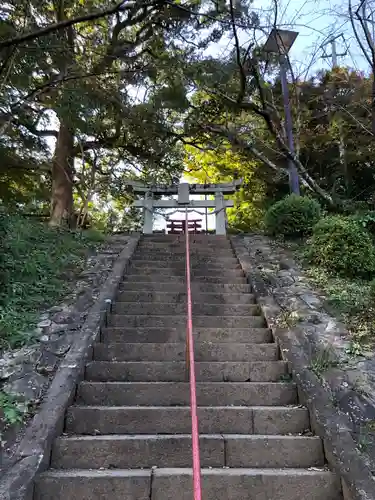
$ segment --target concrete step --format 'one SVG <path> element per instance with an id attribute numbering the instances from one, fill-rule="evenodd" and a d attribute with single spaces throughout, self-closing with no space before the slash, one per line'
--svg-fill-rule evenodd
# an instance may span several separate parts
<path id="1" fill-rule="evenodd" d="M 188 382 L 92 382 L 84 381 L 79 384 L 77 394 L 77 402 L 81 404 L 99 406 L 103 405 L 114 406 L 182 406 L 188 406 L 190 402 L 190 387 Z M 295 404 L 297 400 L 297 392 L 294 383 L 278 382 L 263 382 L 259 383 L 237 382 L 197 382 L 197 401 L 202 406 L 217 406 L 221 405 L 236 406 L 278 406 Z"/>
<path id="2" fill-rule="evenodd" d="M 133 255 L 140 256 L 143 258 L 143 256 L 161 255 L 162 256 L 170 255 L 178 260 L 180 258 L 185 258 L 186 254 L 186 247 L 184 242 L 184 244 L 172 246 L 172 245 L 167 246 L 139 245 Z M 230 245 L 210 245 L 206 246 L 198 245 L 190 245 L 190 255 L 194 257 L 199 256 L 203 258 L 210 258 L 215 255 L 224 258 L 237 258 L 235 253 Z"/>
<path id="3" fill-rule="evenodd" d="M 141 302 L 168 303 L 186 303 L 187 298 L 186 291 L 180 292 L 166 292 L 159 290 L 161 291 L 127 291 L 119 292 L 116 299 L 117 302 Z M 244 293 L 243 294 L 237 293 L 199 293 L 195 293 L 193 298 L 195 302 L 211 304 L 255 304 L 255 295 Z"/>
<path id="4" fill-rule="evenodd" d="M 98 343 L 94 346 L 94 360 L 100 361 L 185 361 L 186 357 L 186 342 L 179 343 L 114 343 L 110 344 Z M 218 343 L 196 342 L 194 344 L 196 362 L 218 361 L 222 362 L 227 361 L 275 361 L 279 359 L 279 353 L 278 346 L 273 343 L 264 344 L 242 343 Z"/>
<path id="5" fill-rule="evenodd" d="M 244 272 L 240 269 L 234 269 L 216 268 L 200 266 L 201 267 L 191 268 L 191 277 L 214 277 L 225 277 L 229 281 L 238 277 L 244 277 Z M 146 276 L 161 275 L 165 276 L 167 282 L 169 278 L 173 276 L 180 277 L 185 277 L 186 273 L 185 268 L 168 268 L 146 267 L 137 267 L 139 268 L 129 267 L 129 274 L 136 276 Z"/>
<path id="6" fill-rule="evenodd" d="M 136 255 L 148 255 L 166 255 L 171 254 L 177 257 L 180 257 L 186 255 L 186 247 L 185 243 L 181 245 L 172 245 L 161 247 L 156 247 L 148 245 L 139 245 L 136 249 L 134 253 Z M 236 255 L 233 249 L 230 245 L 221 246 L 209 245 L 211 246 L 194 245 L 190 245 L 190 255 L 196 255 L 209 256 L 215 255 L 215 251 L 217 251 L 217 255 L 223 255 L 224 257 L 228 257 L 235 258 Z"/>
<path id="7" fill-rule="evenodd" d="M 131 282 L 124 280 L 119 286 L 119 294 L 123 291 L 139 291 L 156 292 L 160 291 L 174 293 L 186 292 L 186 284 L 183 282 L 178 283 L 164 282 Z M 200 283 L 194 282 L 196 283 L 192 283 L 192 293 L 213 293 L 217 294 L 222 293 L 241 293 L 246 294 L 251 292 L 251 286 L 248 284 L 222 284 Z"/>
<path id="8" fill-rule="evenodd" d="M 152 235 L 154 236 L 158 236 L 159 239 L 154 239 L 146 235 L 140 240 L 140 244 L 155 243 L 175 245 L 177 241 L 177 243 L 185 243 L 185 235 L 179 235 L 168 234 L 164 235 Z M 194 234 L 190 233 L 189 238 L 191 245 L 195 242 L 205 245 L 212 243 L 225 243 L 230 244 L 230 239 L 225 235 L 214 235 Z"/>
<path id="9" fill-rule="evenodd" d="M 131 260 L 131 264 L 133 268 L 156 267 L 176 269 L 185 269 L 185 259 L 178 260 L 170 259 L 168 254 L 157 260 L 153 259 L 147 260 L 141 257 L 145 256 L 134 254 Z M 236 269 L 242 268 L 241 266 L 236 258 L 233 257 L 229 258 L 221 259 L 213 255 L 212 257 L 202 257 L 198 255 L 192 255 L 190 260 L 192 268 L 199 267 L 206 267 Z"/>
<path id="10" fill-rule="evenodd" d="M 131 303 L 116 301 L 113 305 L 113 314 L 125 314 L 130 313 L 134 315 L 174 315 L 179 314 L 186 315 L 187 311 L 187 306 L 186 302 L 174 303 L 137 302 Z M 260 315 L 260 309 L 258 305 L 254 304 L 236 305 L 238 304 L 212 304 L 195 302 L 192 305 L 193 314 L 199 315 L 228 316 L 255 316 Z"/>
<path id="11" fill-rule="evenodd" d="M 114 314 L 109 316 L 108 321 L 108 326 L 112 326 L 125 328 L 136 328 L 140 327 L 145 328 L 149 327 L 158 328 L 170 328 L 181 328 L 186 327 L 186 319 L 185 315 L 154 315 L 150 316 L 144 315 L 124 315 Z M 265 319 L 261 316 L 222 316 L 194 315 L 193 320 L 193 328 L 254 328 L 265 327 Z"/>
<path id="12" fill-rule="evenodd" d="M 215 276 L 216 274 L 225 273 L 230 276 L 244 275 L 241 267 L 235 265 L 225 266 L 216 265 L 209 263 L 206 264 L 198 263 L 190 265 L 191 275 L 200 275 Z M 185 264 L 178 266 L 169 265 L 161 267 L 150 264 L 149 260 L 146 265 L 139 265 L 135 266 L 131 265 L 129 269 L 129 273 L 134 274 L 160 274 L 181 276 L 186 274 L 186 268 Z"/>
<path id="13" fill-rule="evenodd" d="M 102 328 L 101 341 L 105 343 L 127 342 L 132 343 L 165 343 L 186 342 L 186 328 L 181 327 L 177 328 L 170 327 L 168 328 L 163 327 L 155 328 L 154 327 L 136 328 L 108 327 L 110 328 Z M 194 336 L 195 342 L 248 343 L 263 343 L 272 342 L 272 335 L 270 330 L 266 328 L 200 328 L 194 327 Z"/>
<path id="14" fill-rule="evenodd" d="M 167 259 L 173 262 L 185 262 L 186 251 L 185 246 L 172 251 L 164 250 L 150 250 L 146 249 L 136 250 L 133 255 L 132 259 L 148 260 L 152 261 L 154 260 L 163 261 Z M 218 248 L 206 249 L 194 249 L 190 249 L 190 254 L 191 260 L 198 260 L 205 261 L 203 260 L 227 261 L 229 262 L 233 260 L 238 261 L 234 253 L 231 249 L 222 249 Z"/>
<path id="15" fill-rule="evenodd" d="M 120 468 L 150 468 L 154 466 L 161 467 L 191 467 L 192 457 L 191 435 L 109 435 L 105 436 L 78 436 L 58 438 L 53 447 L 51 462 L 52 468 L 69 469 L 76 467 L 81 469 Z M 245 467 L 278 468 L 299 467 L 303 468 L 323 466 L 324 462 L 322 442 L 318 437 L 296 436 L 231 435 L 204 435 L 200 434 L 200 458 L 202 467 Z"/>
<path id="16" fill-rule="evenodd" d="M 140 282 L 147 283 L 151 282 L 176 283 L 185 283 L 185 275 L 173 275 L 160 272 L 157 274 L 143 274 L 139 273 L 139 274 L 133 272 L 125 275 L 124 278 L 127 282 Z M 192 274 L 192 281 L 202 283 L 225 284 L 247 284 L 247 280 L 245 277 L 228 275 L 230 276 L 221 276 L 217 275 L 213 276 L 197 275 Z"/>
<path id="17" fill-rule="evenodd" d="M 189 500 L 193 498 L 191 469 L 161 468 L 153 471 L 136 469 L 104 470 L 77 470 L 49 471 L 41 475 L 36 482 L 35 500 L 72 500 L 78 498 L 82 500 L 175 500 L 177 495 L 180 500 Z M 339 479 L 329 471 L 323 470 L 293 469 L 232 469 L 214 468 L 212 469 L 202 469 L 202 499 L 211 500 L 341 500 L 341 491 Z"/>
<path id="18" fill-rule="evenodd" d="M 141 470 L 77 470 L 61 471 L 49 470 L 38 477 L 35 483 L 34 500 L 146 500 L 150 500 L 151 484 L 151 471 Z"/>
<path id="19" fill-rule="evenodd" d="M 202 474 L 202 497 L 206 500 L 335 500 L 341 500 L 340 485 L 339 479 L 328 470 L 288 469 L 203 469 Z M 184 471 L 178 468 L 168 469 L 156 469 L 153 476 L 151 500 L 175 500 L 177 491 L 179 500 L 191 500 L 193 496 L 192 470 L 190 469 Z"/>
<path id="20" fill-rule="evenodd" d="M 176 248 L 185 248 L 186 243 L 184 238 L 167 241 L 158 240 L 152 241 L 141 241 L 138 246 L 138 248 L 165 249 L 175 251 Z M 229 240 L 216 240 L 204 241 L 190 238 L 189 240 L 190 248 L 195 249 L 211 249 L 220 248 L 233 250 L 231 244 Z"/>
<path id="21" fill-rule="evenodd" d="M 92 381 L 154 381 L 181 382 L 187 380 L 187 371 L 185 361 L 177 361 L 173 362 L 165 361 L 153 361 L 149 362 L 141 361 L 130 361 L 126 362 L 116 361 L 92 361 L 86 365 L 86 379 Z M 287 372 L 287 363 L 283 361 L 259 361 L 245 362 L 241 361 L 231 362 L 227 361 L 223 362 L 209 361 L 211 362 L 199 362 L 195 363 L 197 381 L 209 381 L 254 382 L 279 381 Z"/>
<path id="22" fill-rule="evenodd" d="M 190 407 L 155 406 L 139 407 L 72 406 L 67 410 L 66 423 L 66 433 L 88 435 L 111 434 L 186 434 L 191 433 L 191 420 Z M 200 434 L 253 434 L 284 435 L 305 433 L 309 428 L 309 418 L 307 409 L 299 407 L 268 407 L 221 406 L 217 407 L 198 407 L 198 414 Z"/>
<path id="23" fill-rule="evenodd" d="M 141 241 L 142 242 L 161 242 L 163 243 L 169 241 L 185 241 L 185 234 L 153 234 L 151 235 L 143 235 Z M 210 242 L 225 241 L 229 242 L 229 238 L 225 235 L 208 234 L 196 233 L 189 233 L 189 237 L 191 241 L 197 241 L 205 243 Z"/>
<path id="24" fill-rule="evenodd" d="M 186 245 L 185 240 L 180 242 L 171 242 L 168 244 L 161 244 L 156 242 L 150 243 L 141 243 L 137 246 L 140 251 L 148 251 L 151 253 L 155 251 L 170 252 L 176 253 L 178 250 L 185 251 Z M 203 244 L 190 240 L 190 251 L 208 251 L 212 250 L 219 249 L 223 251 L 233 252 L 233 248 L 229 242 L 215 242 L 208 244 Z"/>

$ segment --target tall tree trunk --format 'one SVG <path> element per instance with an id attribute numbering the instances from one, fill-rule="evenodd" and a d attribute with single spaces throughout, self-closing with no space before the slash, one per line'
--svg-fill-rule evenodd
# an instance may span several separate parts
<path id="1" fill-rule="evenodd" d="M 371 103 L 372 119 L 371 117 L 372 125 L 372 131 L 375 136 L 375 61 L 373 61 L 372 76 L 372 94 Z"/>
<path id="2" fill-rule="evenodd" d="M 52 189 L 51 204 L 50 225 L 53 226 L 71 225 L 73 214 L 73 200 L 74 150 L 74 135 L 73 130 L 61 119 L 52 167 Z"/>

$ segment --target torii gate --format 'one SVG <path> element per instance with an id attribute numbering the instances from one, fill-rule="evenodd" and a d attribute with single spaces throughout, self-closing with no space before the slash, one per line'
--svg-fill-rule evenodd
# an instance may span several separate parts
<path id="1" fill-rule="evenodd" d="M 153 234 L 153 213 L 155 208 L 215 208 L 216 230 L 216 234 L 221 235 L 226 235 L 226 208 L 235 206 L 233 200 L 225 200 L 223 195 L 234 194 L 240 187 L 243 180 L 237 180 L 232 183 L 214 184 L 194 184 L 182 183 L 165 187 L 161 186 L 148 186 L 138 181 L 129 181 L 127 183 L 135 194 L 141 194 L 145 198 L 136 200 L 133 204 L 134 207 L 143 208 L 144 215 L 143 234 Z M 190 194 L 201 195 L 215 195 L 215 200 L 190 200 Z M 174 195 L 178 195 L 178 199 L 162 200 L 155 200 L 153 195 Z"/>

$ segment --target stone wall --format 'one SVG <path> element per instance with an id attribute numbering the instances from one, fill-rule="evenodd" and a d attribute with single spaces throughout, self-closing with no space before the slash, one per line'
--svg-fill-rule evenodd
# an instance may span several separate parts
<path id="1" fill-rule="evenodd" d="M 328 461 L 343 479 L 343 487 L 348 499 L 364 499 L 375 498 L 375 485 L 373 473 L 375 469 L 375 364 L 374 355 L 371 351 L 365 356 L 354 357 L 348 354 L 350 335 L 344 325 L 324 309 L 324 297 L 310 285 L 302 269 L 294 260 L 290 252 L 263 235 L 232 236 L 232 244 L 277 342 L 279 343 L 282 356 L 289 363 L 293 377 L 298 386 L 301 402 L 307 405 L 310 411 L 312 428 L 323 440 Z"/>

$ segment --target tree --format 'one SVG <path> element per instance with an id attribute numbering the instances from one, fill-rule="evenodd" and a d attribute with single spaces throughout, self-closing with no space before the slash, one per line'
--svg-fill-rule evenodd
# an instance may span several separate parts
<path id="1" fill-rule="evenodd" d="M 371 127 L 372 133 L 375 134 L 375 40 L 373 36 L 374 12 L 375 5 L 373 0 L 361 0 L 354 6 L 352 0 L 349 0 L 349 15 L 354 35 L 363 55 L 367 61 L 371 70 L 372 80 L 372 88 L 371 111 L 372 112 Z"/>
<path id="2" fill-rule="evenodd" d="M 197 147 L 187 146 L 185 162 L 186 168 L 185 174 L 195 182 L 206 183 L 214 183 L 229 182 L 236 178 L 243 178 L 243 184 L 241 188 L 234 196 L 235 208 L 227 210 L 228 221 L 231 227 L 238 229 L 256 229 L 260 227 L 262 223 L 262 216 L 266 200 L 266 188 L 265 183 L 259 174 L 259 163 L 255 161 L 250 161 L 245 159 L 232 151 L 230 145 L 228 144 L 222 144 L 221 148 L 213 150 L 198 149 Z"/>
<path id="3" fill-rule="evenodd" d="M 137 171 L 147 178 L 160 178 L 161 171 L 175 173 L 182 168 L 177 136 L 172 134 L 177 100 L 183 98 L 177 106 L 183 105 L 185 87 L 178 85 L 177 79 L 169 76 L 175 60 L 184 60 L 197 50 L 187 39 L 194 37 L 197 29 L 210 28 L 210 23 L 201 23 L 197 17 L 201 4 L 192 2 L 180 10 L 166 1 L 105 2 L 70 0 L 33 0 L 26 9 L 20 0 L 13 0 L 2 8 L 0 19 L 0 44 L 3 81 L 0 108 L 4 147 L 9 145 L 9 137 L 23 131 L 22 140 L 34 140 L 45 151 L 45 137 L 56 142 L 51 169 L 51 225 L 72 221 L 74 190 L 80 191 L 80 164 L 85 172 L 92 167 L 96 153 L 116 150 L 131 177 Z M 210 36 L 200 39 L 200 48 L 210 42 Z M 92 179 L 104 172 L 97 164 Z M 138 88 L 142 97 L 133 95 Z"/>

